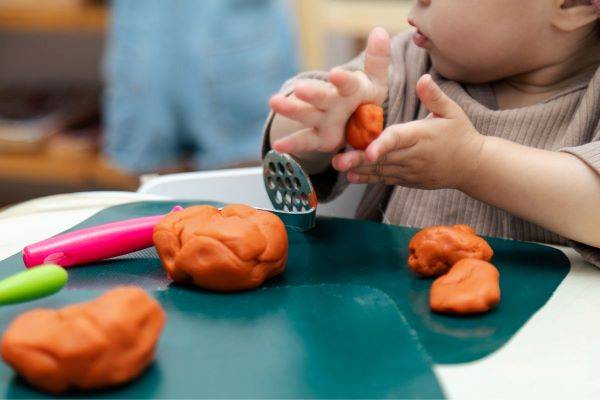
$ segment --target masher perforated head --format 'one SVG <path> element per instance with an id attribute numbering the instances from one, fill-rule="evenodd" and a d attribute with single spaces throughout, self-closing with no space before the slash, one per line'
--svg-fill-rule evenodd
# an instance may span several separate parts
<path id="1" fill-rule="evenodd" d="M 283 218 L 286 225 L 290 226 L 288 222 L 291 216 L 296 216 L 292 219 L 299 221 L 298 226 L 299 230 L 306 230 L 314 227 L 317 202 L 316 193 L 310 180 L 308 175 L 293 157 L 288 154 L 276 152 L 272 150 L 268 152 L 263 161 L 263 176 L 265 188 L 272 204 L 278 215 Z M 307 218 L 298 218 L 303 216 Z"/>

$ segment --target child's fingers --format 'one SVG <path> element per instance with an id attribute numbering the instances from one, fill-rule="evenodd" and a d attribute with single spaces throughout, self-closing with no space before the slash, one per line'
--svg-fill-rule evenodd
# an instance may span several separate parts
<path id="1" fill-rule="evenodd" d="M 385 29 L 379 27 L 374 29 L 373 29 L 369 36 L 365 55 L 364 68 L 365 74 L 375 83 L 383 87 L 387 88 L 388 82 L 388 73 L 390 62 L 390 39 L 389 35 Z"/>
<path id="2" fill-rule="evenodd" d="M 316 80 L 310 81 L 302 81 L 297 84 L 294 90 L 296 97 L 308 103 L 321 110 L 327 110 L 336 104 L 339 98 L 336 87 L 330 83 Z"/>
<path id="3" fill-rule="evenodd" d="M 403 148 L 393 149 L 380 156 L 378 160 L 372 161 L 369 159 L 367 153 L 361 150 L 352 150 L 338 154 L 332 159 L 332 166 L 337 170 L 343 172 L 359 169 L 361 171 L 366 171 L 362 168 L 367 168 L 367 171 L 371 171 L 377 162 L 387 164 L 402 165 L 406 159 L 414 155 L 415 146 L 411 145 Z"/>
<path id="4" fill-rule="evenodd" d="M 329 81 L 336 87 L 339 94 L 344 97 L 348 97 L 353 95 L 359 90 L 361 85 L 360 78 L 355 74 L 351 72 L 344 70 L 340 68 L 335 68 L 330 71 L 329 76 Z"/>
<path id="5" fill-rule="evenodd" d="M 449 118 L 455 118 L 463 114 L 462 109 L 442 91 L 442 90 L 433 80 L 430 74 L 425 74 L 418 80 L 416 87 L 416 91 L 419 98 L 429 111 L 436 117 Z"/>
<path id="6" fill-rule="evenodd" d="M 408 148 L 415 145 L 418 141 L 421 134 L 428 130 L 423 119 L 402 124 L 398 124 L 390 126 L 383 131 L 381 135 L 370 144 L 365 151 L 368 160 L 373 163 L 377 162 L 383 156 L 393 151 Z"/>
<path id="7" fill-rule="evenodd" d="M 316 108 L 312 105 L 307 103 L 292 96 L 284 96 L 279 94 L 272 97 L 269 102 L 270 107 L 274 112 L 296 121 L 306 126 L 314 126 L 323 118 L 324 113 Z"/>
<path id="8" fill-rule="evenodd" d="M 395 177 L 404 175 L 408 169 L 404 165 L 387 164 L 381 165 L 373 164 L 369 164 L 353 169 L 349 172 L 350 174 L 367 175 L 376 175 L 386 177 Z"/>
<path id="9" fill-rule="evenodd" d="M 400 174 L 396 175 L 392 174 L 391 175 L 375 174 L 361 174 L 353 172 L 348 172 L 347 177 L 348 181 L 353 184 L 384 184 L 386 185 L 397 186 L 418 187 L 418 179 L 414 178 L 406 178 Z"/>
<path id="10" fill-rule="evenodd" d="M 319 151 L 321 146 L 322 141 L 317 132 L 313 129 L 307 129 L 297 132 L 278 140 L 273 143 L 273 148 L 280 153 L 290 153 L 292 154 L 302 152 L 310 152 Z"/>
<path id="11" fill-rule="evenodd" d="M 344 172 L 350 170 L 368 162 L 364 151 L 356 150 L 353 150 L 338 154 L 332 158 L 332 165 L 337 171 Z"/>
<path id="12" fill-rule="evenodd" d="M 415 161 L 422 150 L 417 146 L 412 146 L 392 151 L 386 154 L 379 159 L 378 162 L 370 162 L 365 155 L 363 162 L 351 168 L 350 171 L 362 174 L 380 174 L 387 175 L 381 172 L 385 170 L 392 171 L 398 171 L 406 169 L 411 165 L 415 166 Z M 387 167 L 395 167 L 391 169 Z"/>

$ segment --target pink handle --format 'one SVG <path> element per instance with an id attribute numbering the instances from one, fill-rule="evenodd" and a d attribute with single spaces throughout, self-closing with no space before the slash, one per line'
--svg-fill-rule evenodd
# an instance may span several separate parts
<path id="1" fill-rule="evenodd" d="M 156 215 L 101 225 L 67 233 L 24 247 L 22 254 L 25 265 L 29 268 L 46 263 L 52 263 L 67 267 L 98 261 L 130 253 L 153 246 L 152 238 L 154 226 L 165 215 Z M 181 207 L 176 207 L 173 211 L 181 210 Z"/>

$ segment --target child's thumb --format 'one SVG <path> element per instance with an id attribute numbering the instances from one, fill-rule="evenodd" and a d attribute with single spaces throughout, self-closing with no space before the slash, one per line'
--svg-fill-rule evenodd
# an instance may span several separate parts
<path id="1" fill-rule="evenodd" d="M 384 87 L 387 87 L 388 77 L 388 73 L 390 62 L 390 37 L 386 30 L 382 28 L 376 28 L 370 33 L 365 54 L 364 69 L 365 74 L 374 82 Z"/>
<path id="2" fill-rule="evenodd" d="M 419 98 L 425 107 L 435 116 L 445 118 L 452 118 L 457 117 L 462 114 L 462 109 L 442 91 L 442 90 L 433 80 L 430 74 L 425 74 L 418 80 L 416 87 L 416 91 Z"/>

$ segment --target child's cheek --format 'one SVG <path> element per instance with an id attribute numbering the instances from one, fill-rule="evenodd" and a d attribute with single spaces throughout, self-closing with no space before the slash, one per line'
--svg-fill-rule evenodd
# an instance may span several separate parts
<path id="1" fill-rule="evenodd" d="M 466 83 L 479 83 L 492 81 L 500 77 L 502 61 L 497 54 L 501 50 L 497 47 L 493 38 L 474 27 L 464 24 L 453 29 L 441 27 L 437 28 L 434 32 L 436 39 L 433 40 L 434 45 L 429 52 L 435 70 L 443 76 L 448 79 Z"/>

